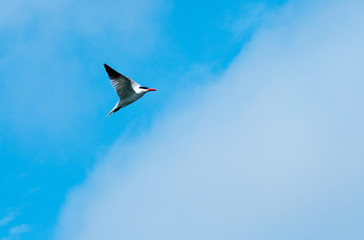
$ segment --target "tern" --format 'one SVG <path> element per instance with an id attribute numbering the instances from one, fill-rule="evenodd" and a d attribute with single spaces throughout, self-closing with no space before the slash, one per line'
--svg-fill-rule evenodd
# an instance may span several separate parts
<path id="1" fill-rule="evenodd" d="M 157 91 L 154 88 L 142 87 L 137 83 L 131 79 L 121 74 L 106 64 L 104 66 L 113 87 L 114 87 L 117 94 L 120 99 L 114 107 L 108 114 L 108 116 L 126 106 L 134 102 L 140 98 L 146 93 L 152 91 Z"/>

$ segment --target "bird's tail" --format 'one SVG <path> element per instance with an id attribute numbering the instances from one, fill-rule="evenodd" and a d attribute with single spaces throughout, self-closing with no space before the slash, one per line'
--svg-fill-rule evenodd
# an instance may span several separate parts
<path id="1" fill-rule="evenodd" d="M 119 105 L 119 101 L 114 107 L 114 108 L 106 115 L 109 116 L 113 113 L 117 111 L 121 108 Z"/>
<path id="2" fill-rule="evenodd" d="M 112 110 L 106 115 L 109 116 L 113 113 L 116 112 Z"/>

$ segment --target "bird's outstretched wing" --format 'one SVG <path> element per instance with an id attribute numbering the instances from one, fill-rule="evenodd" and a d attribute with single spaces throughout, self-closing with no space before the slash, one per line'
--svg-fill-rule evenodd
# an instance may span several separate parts
<path id="1" fill-rule="evenodd" d="M 127 97 L 134 93 L 135 93 L 135 89 L 139 87 L 140 85 L 134 81 L 116 71 L 106 64 L 104 64 L 105 69 L 110 79 L 111 83 L 120 99 L 126 98 Z"/>

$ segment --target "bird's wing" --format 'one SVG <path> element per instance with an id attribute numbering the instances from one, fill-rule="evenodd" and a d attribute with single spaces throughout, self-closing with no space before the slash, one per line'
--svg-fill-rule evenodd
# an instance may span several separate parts
<path id="1" fill-rule="evenodd" d="M 136 92 L 134 89 L 137 89 L 140 85 L 134 81 L 127 77 L 121 74 L 110 67 L 106 64 L 104 64 L 105 69 L 110 79 L 111 83 L 120 99 L 126 98 L 127 97 Z"/>

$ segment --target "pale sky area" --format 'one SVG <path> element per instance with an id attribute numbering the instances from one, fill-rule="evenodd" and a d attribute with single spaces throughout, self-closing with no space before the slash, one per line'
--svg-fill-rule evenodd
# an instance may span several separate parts
<path id="1" fill-rule="evenodd" d="M 3 3 L 0 13 L 0 109 L 4 116 L 0 120 L 1 135 L 0 140 L 0 240 L 26 240 L 166 239 L 298 240 L 314 239 L 321 240 L 364 239 L 364 28 L 364 2 L 360 0 L 331 0 L 191 1 L 141 0 L 101 1 L 39 0 L 33 1 L 17 0 Z M 159 89 L 109 117 L 105 116 L 118 100 L 103 67 L 104 62 L 145 86 Z"/>

